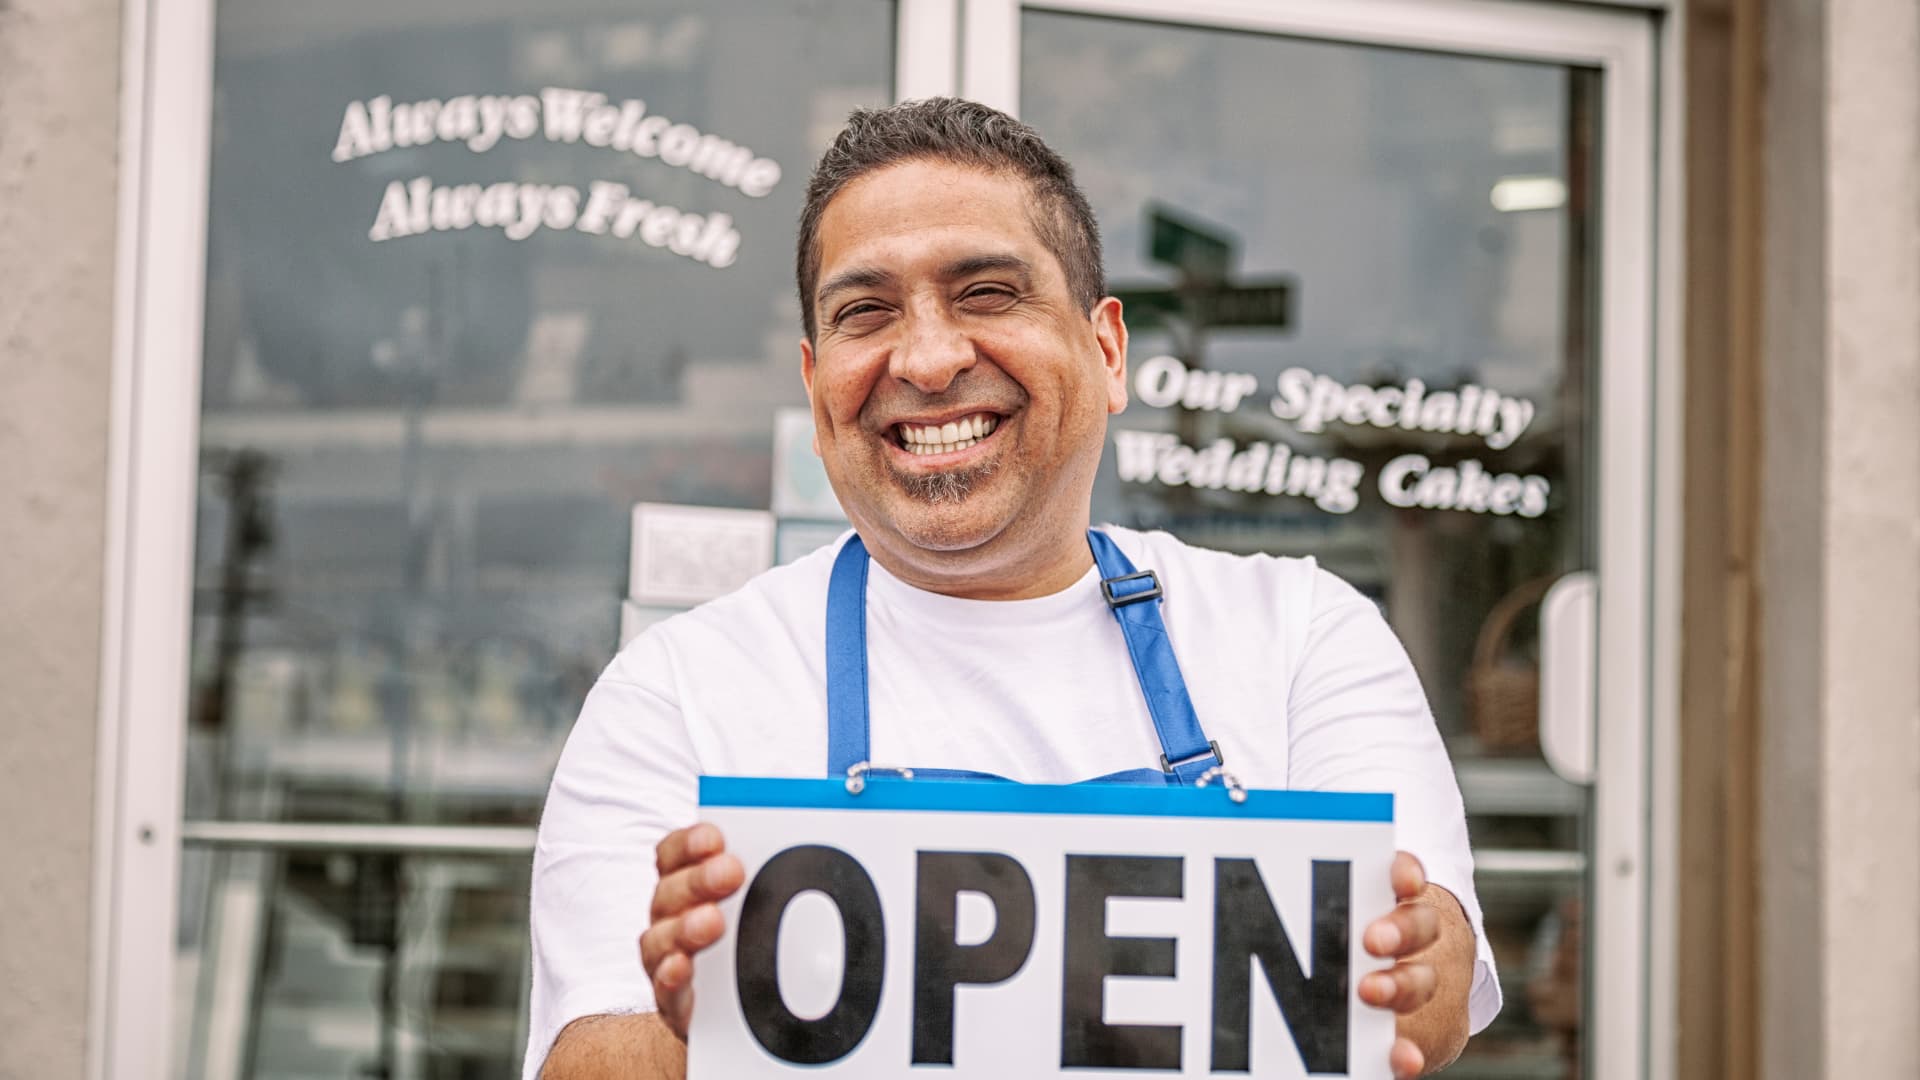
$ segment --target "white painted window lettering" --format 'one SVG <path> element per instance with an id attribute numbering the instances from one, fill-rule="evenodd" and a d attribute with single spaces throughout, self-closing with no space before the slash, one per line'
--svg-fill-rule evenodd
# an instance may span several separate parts
<path id="1" fill-rule="evenodd" d="M 756 199 L 770 193 L 782 177 L 780 164 L 726 138 L 648 112 L 644 100 L 611 101 L 604 93 L 548 86 L 536 96 L 464 95 L 448 99 L 395 104 L 388 95 L 348 103 L 331 160 L 343 164 L 399 147 L 423 145 L 437 141 L 464 143 L 474 153 L 487 153 L 505 137 L 523 141 L 539 134 L 551 142 L 584 145 L 658 159 L 674 167 L 683 167 Z"/>
<path id="2" fill-rule="evenodd" d="M 536 95 L 471 95 L 398 103 L 383 95 L 347 104 L 331 160 L 344 164 L 394 149 L 440 142 L 463 144 L 475 154 L 486 154 L 505 140 L 543 139 L 656 159 L 757 199 L 770 194 L 782 177 L 781 165 L 734 141 L 649 112 L 641 99 L 610 100 L 605 93 L 549 86 Z M 694 212 L 659 203 L 613 181 L 594 181 L 585 187 L 501 181 L 483 184 L 436 185 L 430 176 L 389 182 L 383 193 L 367 236 L 374 242 L 471 228 L 499 229 L 511 240 L 524 240 L 541 229 L 574 231 L 636 241 L 721 269 L 735 263 L 742 243 L 730 214 Z"/>
<path id="3" fill-rule="evenodd" d="M 1345 385 L 1302 368 L 1290 368 L 1279 375 L 1278 392 L 1269 404 L 1272 414 L 1307 432 L 1322 432 L 1330 423 L 1481 436 L 1490 450 L 1510 447 L 1530 425 L 1536 410 L 1533 402 L 1470 383 L 1451 391 L 1431 391 L 1416 377 L 1399 386 L 1375 387 L 1364 384 Z"/>
<path id="4" fill-rule="evenodd" d="M 1546 511 L 1549 486 L 1546 477 L 1490 473 L 1478 460 L 1466 459 L 1451 466 L 1435 466 L 1425 455 L 1405 454 L 1390 461 L 1379 475 L 1380 496 L 1395 507 L 1454 510 L 1531 518 L 1541 516 Z"/>
<path id="5" fill-rule="evenodd" d="M 1259 379 L 1251 374 L 1207 371 L 1191 371 L 1175 357 L 1163 355 L 1151 358 L 1140 365 L 1135 376 L 1136 392 L 1143 403 L 1156 408 L 1170 407 L 1176 404 L 1191 410 L 1232 411 L 1259 389 Z"/>
<path id="6" fill-rule="evenodd" d="M 1181 444 L 1173 434 L 1115 429 L 1116 464 L 1122 481 L 1305 497 L 1328 513 L 1345 514 L 1358 506 L 1358 488 L 1365 469 L 1357 462 L 1342 458 L 1323 458 L 1294 452 L 1288 445 L 1258 441 L 1237 450 L 1234 441 L 1222 438 L 1200 450 Z"/>
<path id="7" fill-rule="evenodd" d="M 1318 435 L 1336 427 L 1381 429 L 1476 440 L 1494 453 L 1512 447 L 1530 427 L 1538 411 L 1533 401 L 1474 383 L 1434 390 L 1416 377 L 1394 385 L 1348 384 L 1300 366 L 1280 372 L 1265 411 L 1305 434 Z M 1217 439 L 1203 447 L 1188 446 L 1169 433 L 1114 429 L 1116 467 L 1121 481 L 1305 498 L 1327 513 L 1346 514 L 1357 508 L 1366 467 L 1351 458 L 1308 454 L 1281 442 Z M 1474 458 L 1438 463 L 1425 454 L 1410 452 L 1391 459 L 1379 472 L 1375 487 L 1389 506 L 1535 518 L 1546 513 L 1551 488 L 1547 477 L 1498 472 Z M 1190 369 L 1176 357 L 1160 355 L 1139 363 L 1133 375 L 1133 392 L 1148 407 L 1231 413 L 1257 397 L 1261 379 L 1249 373 Z"/>

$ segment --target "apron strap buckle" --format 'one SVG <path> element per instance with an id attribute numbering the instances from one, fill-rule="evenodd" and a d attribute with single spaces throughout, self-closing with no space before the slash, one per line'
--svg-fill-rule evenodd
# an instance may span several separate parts
<path id="1" fill-rule="evenodd" d="M 1165 753 L 1160 756 L 1160 761 L 1163 772 L 1172 773 L 1186 766 L 1200 762 L 1210 757 L 1216 761 L 1216 768 L 1224 768 L 1224 757 L 1216 740 L 1209 740 L 1208 749 L 1175 762 L 1170 762 Z"/>
<path id="2" fill-rule="evenodd" d="M 1115 609 L 1138 602 L 1162 598 L 1163 589 L 1154 571 L 1149 569 L 1101 580 L 1101 586 L 1108 606 Z M 1121 589 L 1116 587 L 1133 582 L 1146 582 L 1146 587 Z"/>

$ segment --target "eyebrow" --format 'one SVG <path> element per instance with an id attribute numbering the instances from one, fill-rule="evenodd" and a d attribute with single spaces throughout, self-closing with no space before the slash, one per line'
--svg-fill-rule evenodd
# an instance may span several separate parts
<path id="1" fill-rule="evenodd" d="M 1017 273 L 1024 278 L 1031 278 L 1034 269 L 1027 260 L 1011 254 L 1000 254 L 996 253 L 967 256 L 944 265 L 940 271 L 943 279 L 950 280 L 986 272 L 1001 271 Z"/>
<path id="2" fill-rule="evenodd" d="M 952 280 L 988 272 L 1000 271 L 1018 274 L 1025 280 L 1030 280 L 1033 274 L 1033 264 L 1018 256 L 1001 252 L 966 256 L 944 264 L 938 271 L 942 280 Z M 876 267 L 854 267 L 835 275 L 820 286 L 816 293 L 816 305 L 824 307 L 830 298 L 839 292 L 888 286 L 896 280 L 895 274 Z"/>
<path id="3" fill-rule="evenodd" d="M 856 289 L 877 288 L 891 283 L 895 278 L 891 273 L 874 267 L 855 267 L 835 275 L 820 286 L 816 293 L 816 305 L 823 306 L 830 297 L 839 292 Z"/>

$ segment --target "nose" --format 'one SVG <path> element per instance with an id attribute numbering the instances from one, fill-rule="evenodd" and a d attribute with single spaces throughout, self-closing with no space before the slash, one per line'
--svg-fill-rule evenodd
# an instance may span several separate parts
<path id="1" fill-rule="evenodd" d="M 976 357 L 973 343 L 956 322 L 939 314 L 921 313 L 912 317 L 907 335 L 892 355 L 889 372 L 893 377 L 909 383 L 924 394 L 943 393 L 958 374 L 974 365 Z"/>

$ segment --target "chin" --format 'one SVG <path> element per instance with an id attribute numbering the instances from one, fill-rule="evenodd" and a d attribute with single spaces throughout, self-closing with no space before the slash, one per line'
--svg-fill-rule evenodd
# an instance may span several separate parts
<path id="1" fill-rule="evenodd" d="M 899 495 L 886 516 L 890 528 L 913 546 L 922 550 L 948 552 L 971 550 L 987 543 L 1002 533 L 1008 524 L 1006 516 L 981 493 L 949 501 L 930 502 Z"/>
<path id="2" fill-rule="evenodd" d="M 1003 523 L 981 521 L 976 516 L 953 513 L 935 514 L 920 513 L 894 522 L 895 530 L 914 547 L 930 551 L 953 552 L 975 549 L 990 541 L 1001 532 Z"/>

